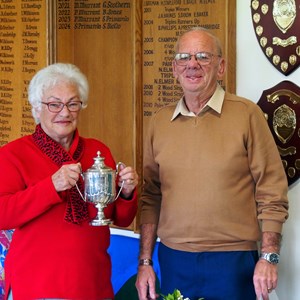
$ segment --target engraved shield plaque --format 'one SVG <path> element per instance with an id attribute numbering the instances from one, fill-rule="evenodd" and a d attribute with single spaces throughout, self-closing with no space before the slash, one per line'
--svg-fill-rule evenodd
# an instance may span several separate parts
<path id="1" fill-rule="evenodd" d="M 261 97 L 257 104 L 260 106 L 264 113 L 273 136 L 277 145 L 286 173 L 289 185 L 295 182 L 299 178 L 300 174 L 300 115 L 300 87 L 289 81 L 283 81 L 277 85 L 263 92 Z"/>
<path id="2" fill-rule="evenodd" d="M 252 24 L 253 22 L 254 29 L 259 45 L 267 58 L 275 68 L 283 74 L 288 75 L 297 69 L 300 63 L 300 13 L 300 0 L 251 0 Z"/>

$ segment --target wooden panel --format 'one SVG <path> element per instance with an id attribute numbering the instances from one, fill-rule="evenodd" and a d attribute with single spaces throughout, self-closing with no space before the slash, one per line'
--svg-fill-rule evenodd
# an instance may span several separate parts
<path id="1" fill-rule="evenodd" d="M 25 2 L 14 0 L 16 1 L 2 1 L 1 5 L 0 28 L 0 130 L 0 146 L 19 137 L 29 134 L 34 130 L 35 124 L 31 114 L 31 107 L 28 102 L 27 97 L 27 87 L 30 80 L 36 72 L 47 64 L 48 54 L 48 34 L 47 11 L 51 10 L 48 6 L 48 2 L 44 1 L 35 1 Z"/>

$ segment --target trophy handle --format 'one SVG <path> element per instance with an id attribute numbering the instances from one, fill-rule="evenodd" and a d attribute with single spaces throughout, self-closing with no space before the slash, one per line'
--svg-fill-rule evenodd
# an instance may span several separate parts
<path id="1" fill-rule="evenodd" d="M 117 176 L 120 170 L 120 166 L 123 165 L 125 167 L 127 166 L 122 162 L 119 161 L 116 165 L 116 174 Z"/>
<path id="2" fill-rule="evenodd" d="M 86 197 L 83 196 L 76 182 L 75 185 L 77 189 L 77 191 L 78 191 L 80 195 L 84 202 L 85 201 L 86 203 Z"/>
<path id="3" fill-rule="evenodd" d="M 118 175 L 121 164 L 122 165 L 125 167 L 127 165 L 123 164 L 125 163 L 119 162 L 116 164 L 116 175 Z M 123 181 L 125 180 L 123 180 L 120 188 L 114 200 L 115 200 L 119 197 L 122 190 L 125 182 Z"/>
<path id="4" fill-rule="evenodd" d="M 124 185 L 124 180 L 123 180 L 120 188 L 117 195 L 116 194 L 115 200 L 119 197 Z"/>

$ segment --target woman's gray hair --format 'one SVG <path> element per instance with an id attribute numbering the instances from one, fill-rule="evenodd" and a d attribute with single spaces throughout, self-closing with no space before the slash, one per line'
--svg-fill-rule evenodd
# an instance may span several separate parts
<path id="1" fill-rule="evenodd" d="M 41 110 L 42 100 L 45 90 L 53 87 L 63 82 L 68 83 L 74 84 L 77 86 L 80 99 L 82 102 L 82 108 L 86 108 L 88 99 L 89 90 L 89 86 L 88 81 L 85 75 L 81 72 L 79 68 L 72 64 L 60 63 L 56 63 L 48 66 L 42 69 L 36 73 L 30 82 L 28 89 L 28 99 L 32 107 L 32 114 L 34 119 L 37 124 L 41 122 L 37 116 L 37 112 Z"/>

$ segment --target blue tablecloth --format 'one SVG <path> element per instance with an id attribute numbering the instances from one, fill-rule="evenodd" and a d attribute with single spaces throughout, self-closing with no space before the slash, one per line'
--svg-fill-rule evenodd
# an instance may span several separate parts
<path id="1" fill-rule="evenodd" d="M 115 295 L 123 285 L 129 278 L 137 273 L 138 264 L 139 244 L 139 239 L 134 237 L 122 236 L 123 235 L 111 234 L 111 244 L 108 251 L 111 256 L 112 264 L 112 283 Z M 157 255 L 157 250 L 158 242 L 157 242 L 154 250 L 153 257 L 154 269 L 159 280 L 160 280 L 160 272 Z"/>

